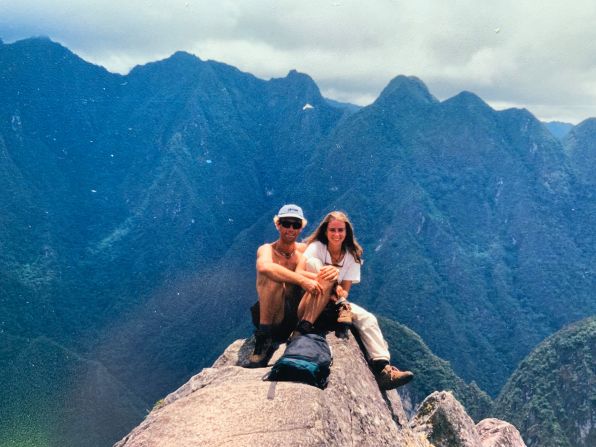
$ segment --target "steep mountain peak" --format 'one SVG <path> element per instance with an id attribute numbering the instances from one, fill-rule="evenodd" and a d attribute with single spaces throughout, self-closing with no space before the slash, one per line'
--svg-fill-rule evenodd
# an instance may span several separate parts
<path id="1" fill-rule="evenodd" d="M 286 76 L 287 79 L 307 79 L 313 82 L 314 82 L 310 76 L 304 73 L 300 72 L 295 69 L 291 69 Z"/>
<path id="2" fill-rule="evenodd" d="M 227 444 L 239 446 L 266 445 L 299 445 L 306 446 L 359 444 L 364 446 L 395 445 L 406 447 L 429 447 L 433 445 L 449 445 L 455 447 L 490 447 L 495 439 L 515 441 L 502 444 L 514 447 L 525 447 L 519 435 L 515 438 L 503 430 L 518 432 L 509 424 L 496 420 L 490 438 L 480 433 L 487 420 L 475 425 L 460 403 L 448 392 L 434 393 L 425 400 L 414 418 L 409 422 L 400 397 L 395 390 L 381 392 L 353 336 L 347 342 L 328 335 L 334 358 L 328 387 L 324 390 L 303 383 L 287 382 L 269 382 L 261 380 L 266 370 L 244 368 L 248 361 L 247 357 L 254 347 L 253 340 L 238 340 L 229 347 L 211 368 L 206 368 L 156 406 L 143 423 L 115 445 L 116 447 L 201 445 L 206 446 Z M 270 363 L 281 354 L 282 349 L 278 349 Z"/>
<path id="3" fill-rule="evenodd" d="M 587 132 L 592 133 L 596 135 L 596 118 L 589 118 L 577 124 L 578 125 L 573 128 L 573 132 L 579 131 L 580 132 Z"/>
<path id="4" fill-rule="evenodd" d="M 102 76 L 110 73 L 103 67 L 86 61 L 61 44 L 52 40 L 48 37 L 41 36 L 24 39 L 2 46 L 2 57 L 0 65 L 9 64 L 13 67 L 10 71 L 10 76 L 17 76 L 21 73 L 26 73 L 39 81 L 39 77 L 51 73 L 54 77 L 58 76 L 63 77 L 67 72 L 72 76 L 73 70 L 77 71 L 79 76 L 83 73 L 91 73 Z M 52 82 L 56 81 L 60 78 L 55 78 Z M 34 88 L 40 87 L 37 84 Z"/>
<path id="5" fill-rule="evenodd" d="M 530 132 L 536 137 L 540 137 L 541 141 L 546 141 L 545 138 L 552 141 L 556 141 L 556 139 L 548 129 L 526 108 L 510 108 L 496 112 L 503 124 L 509 127 L 518 129 L 524 136 Z"/>
<path id="6" fill-rule="evenodd" d="M 566 149 L 571 152 L 576 150 L 578 145 L 580 146 L 584 146 L 583 142 L 590 141 L 596 138 L 596 118 L 589 118 L 572 127 L 563 139 L 563 143 Z"/>
<path id="7" fill-rule="evenodd" d="M 431 104 L 439 102 L 429 91 L 425 84 L 419 78 L 412 76 L 399 75 L 392 80 L 384 89 L 375 103 L 395 103 L 418 104 Z"/>
<path id="8" fill-rule="evenodd" d="M 570 160 L 582 182 L 591 185 L 595 185 L 594 174 L 594 166 L 596 166 L 596 151 L 594 150 L 596 145 L 596 118 L 590 118 L 583 121 L 571 129 L 565 136 L 562 141 L 566 152 L 570 158 Z"/>
<path id="9" fill-rule="evenodd" d="M 290 85 L 296 88 L 307 90 L 311 90 L 315 89 L 318 91 L 318 87 L 313 79 L 308 75 L 304 73 L 298 71 L 293 69 L 288 72 L 287 76 L 282 80 L 286 81 Z"/>
<path id="10" fill-rule="evenodd" d="M 493 109 L 483 100 L 477 95 L 471 92 L 467 91 L 463 91 L 443 102 L 446 105 L 452 105 L 461 107 L 465 108 L 469 110 L 488 111 L 493 111 Z"/>
<path id="11" fill-rule="evenodd" d="M 511 118 L 520 120 L 521 121 L 525 121 L 529 119 L 538 122 L 537 118 L 526 108 L 521 108 L 513 107 L 500 111 L 500 114 Z"/>
<path id="12" fill-rule="evenodd" d="M 20 45 L 41 44 L 45 45 L 48 44 L 62 46 L 58 43 L 52 40 L 49 36 L 43 35 L 37 35 L 39 36 L 34 36 L 18 40 L 12 43 L 11 45 Z"/>
<path id="13" fill-rule="evenodd" d="M 197 68 L 206 63 L 198 57 L 185 51 L 177 51 L 167 58 L 141 65 L 137 65 L 131 70 L 130 74 L 142 72 L 150 72 L 154 70 L 160 71 L 173 69 L 178 70 L 192 70 Z"/>
<path id="14" fill-rule="evenodd" d="M 284 96 L 295 98 L 301 102 L 307 102 L 315 105 L 326 104 L 315 81 L 308 75 L 293 69 L 289 71 L 286 77 L 282 78 L 274 78 L 270 80 L 271 85 L 281 94 Z"/>
<path id="15" fill-rule="evenodd" d="M 185 62 L 196 63 L 197 61 L 202 62 L 202 59 L 195 55 L 185 51 L 177 51 L 174 53 L 168 58 L 166 60 L 180 61 Z"/>
<path id="16" fill-rule="evenodd" d="M 59 43 L 52 40 L 46 36 L 37 36 L 19 40 L 7 45 L 9 47 L 18 51 L 26 51 L 38 53 L 43 51 L 48 52 L 53 52 L 67 54 L 70 56 L 79 58 L 67 48 Z"/>

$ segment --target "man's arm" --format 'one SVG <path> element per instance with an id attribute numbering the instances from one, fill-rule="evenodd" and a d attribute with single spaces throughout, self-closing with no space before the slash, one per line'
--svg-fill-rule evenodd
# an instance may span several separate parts
<path id="1" fill-rule="evenodd" d="M 310 278 L 302 274 L 293 271 L 274 262 L 272 248 L 270 244 L 264 244 L 257 250 L 257 256 L 256 267 L 258 274 L 263 275 L 276 282 L 287 282 L 299 285 L 302 288 L 308 292 L 317 294 L 316 293 L 322 292 L 321 287 L 316 280 Z"/>
<path id="2" fill-rule="evenodd" d="M 324 281 L 336 281 L 339 275 L 339 271 L 336 267 L 330 266 L 323 266 L 318 273 L 310 272 L 306 270 L 306 256 L 302 255 L 297 267 L 296 272 L 309 278 L 314 279 L 320 279 Z"/>

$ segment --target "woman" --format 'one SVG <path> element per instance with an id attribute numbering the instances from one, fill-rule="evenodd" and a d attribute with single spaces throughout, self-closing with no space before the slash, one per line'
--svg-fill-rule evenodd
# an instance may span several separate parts
<path id="1" fill-rule="evenodd" d="M 352 324 L 352 318 L 350 306 L 347 301 L 348 295 L 352 285 L 360 282 L 360 267 L 362 263 L 362 248 L 355 239 L 353 228 L 346 214 L 340 211 L 331 211 L 323 220 L 316 230 L 306 240 L 307 247 L 302 265 L 299 264 L 298 269 L 313 272 L 318 272 L 322 266 L 329 265 L 336 267 L 339 272 L 337 284 L 325 298 L 321 298 L 318 308 L 320 313 L 323 309 L 329 300 L 336 302 L 339 314 L 337 322 L 343 325 Z"/>
<path id="2" fill-rule="evenodd" d="M 313 330 L 313 324 L 330 301 L 335 301 L 338 308 L 338 323 L 345 324 L 352 323 L 358 332 L 370 359 L 373 371 L 381 388 L 390 389 L 406 384 L 414 377 L 410 371 L 401 371 L 390 364 L 390 354 L 375 316 L 356 304 L 348 304 L 347 300 L 352 284 L 359 284 L 363 250 L 356 240 L 352 224 L 345 213 L 338 211 L 331 211 L 323 220 L 316 230 L 306 240 L 307 246 L 302 259 L 298 265 L 297 272 L 317 272 L 325 265 L 333 265 L 340 271 L 336 284 L 322 281 L 322 287 L 325 293 L 315 296 L 307 293 L 301 301 L 298 310 L 300 320 L 297 330 L 302 333 L 307 333 Z"/>

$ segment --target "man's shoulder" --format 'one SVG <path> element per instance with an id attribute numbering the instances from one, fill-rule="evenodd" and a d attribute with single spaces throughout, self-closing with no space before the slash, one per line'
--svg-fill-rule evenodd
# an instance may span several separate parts
<path id="1" fill-rule="evenodd" d="M 257 254 L 262 252 L 272 250 L 272 243 L 265 243 L 260 246 L 259 246 L 257 250 Z"/>
<path id="2" fill-rule="evenodd" d="M 271 243 L 265 243 L 258 247 L 257 252 L 257 254 L 266 251 L 273 251 L 273 245 L 275 242 Z M 295 245 L 295 251 L 300 254 L 303 254 L 307 247 L 307 244 L 300 242 L 296 242 Z"/>

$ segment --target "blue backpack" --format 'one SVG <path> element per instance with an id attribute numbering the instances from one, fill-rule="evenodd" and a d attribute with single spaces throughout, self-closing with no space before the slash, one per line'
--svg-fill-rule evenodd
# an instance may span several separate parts
<path id="1" fill-rule="evenodd" d="M 331 350 L 324 336 L 312 333 L 313 334 L 300 335 L 296 336 L 289 341 L 283 355 L 276 361 L 266 379 L 272 381 L 294 381 L 306 383 L 324 389 L 328 383 L 328 378 L 332 361 Z"/>

